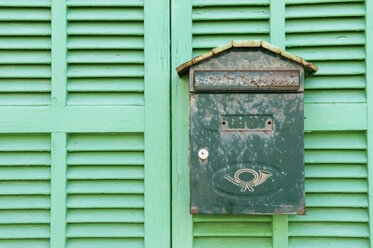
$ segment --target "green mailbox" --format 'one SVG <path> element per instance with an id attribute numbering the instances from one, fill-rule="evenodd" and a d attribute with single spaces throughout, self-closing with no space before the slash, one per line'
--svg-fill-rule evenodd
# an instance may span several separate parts
<path id="1" fill-rule="evenodd" d="M 177 70 L 180 76 L 189 73 L 190 109 L 189 150 L 190 182 L 190 214 L 305 214 L 304 167 L 304 94 L 304 75 L 310 75 L 317 71 L 317 67 L 264 41 L 233 41 L 224 46 L 215 48 L 210 52 L 195 58 L 179 66 Z"/>

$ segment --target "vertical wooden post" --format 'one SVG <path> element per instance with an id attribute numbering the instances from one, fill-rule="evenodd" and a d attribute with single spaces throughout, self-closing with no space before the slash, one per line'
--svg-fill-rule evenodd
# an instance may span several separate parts
<path id="1" fill-rule="evenodd" d="M 172 60 L 171 65 L 171 77 L 172 126 L 172 247 L 177 248 L 191 248 L 193 245 L 193 228 L 192 217 L 189 213 L 190 198 L 189 185 L 188 146 L 189 142 L 188 134 L 189 126 L 189 117 L 188 112 L 189 104 L 188 81 L 187 77 L 180 79 L 175 70 L 177 66 L 192 58 L 192 0 L 172 0 L 171 27 L 171 41 L 171 56 Z"/>
<path id="2" fill-rule="evenodd" d="M 368 180 L 369 186 L 368 190 L 369 198 L 369 216 L 370 238 L 370 246 L 373 247 L 373 70 L 372 72 L 373 64 L 373 1 L 367 0 L 366 3 L 366 28 L 365 26 L 366 34 L 366 40 L 365 44 L 366 48 L 366 84 L 367 106 L 367 155 L 368 159 L 367 163 L 368 169 Z"/>
<path id="3" fill-rule="evenodd" d="M 51 136 L 52 145 L 51 158 L 52 163 L 51 166 L 51 224 L 50 247 L 57 248 L 65 248 L 66 244 L 66 159 L 66 133 L 52 133 Z M 51 87 L 52 108 L 64 107 L 66 104 L 66 4 L 65 0 L 52 0 L 51 11 L 52 20 L 51 21 L 51 40 L 52 44 L 51 55 L 51 66 L 52 70 Z"/>
<path id="4" fill-rule="evenodd" d="M 52 71 L 51 88 L 52 106 L 65 106 L 66 104 L 67 93 L 66 92 L 66 72 L 67 68 L 66 55 L 67 54 L 66 47 L 67 38 L 66 29 L 66 4 L 65 0 L 52 0 L 51 10 L 52 14 L 51 27 L 51 40 L 52 44 L 51 55 L 51 65 Z"/>
<path id="5" fill-rule="evenodd" d="M 270 5 L 270 39 L 271 43 L 281 48 L 281 49 L 285 49 L 285 0 L 271 0 Z M 288 248 L 288 219 L 286 215 L 273 215 L 273 248 Z"/>
<path id="6" fill-rule="evenodd" d="M 52 138 L 52 147 L 51 156 L 52 160 L 51 169 L 51 226 L 50 247 L 57 248 L 65 248 L 66 238 L 66 133 L 52 133 L 51 140 Z"/>
<path id="7" fill-rule="evenodd" d="M 144 5 L 145 21 L 144 19 L 145 31 L 145 134 L 145 239 L 145 248 L 160 247 L 165 248 L 170 247 L 171 225 L 170 221 L 171 217 L 170 192 L 171 187 L 170 174 L 170 68 L 170 21 L 169 17 L 170 5 L 169 1 L 157 0 L 145 0 Z"/>
<path id="8" fill-rule="evenodd" d="M 271 0 L 270 3 L 270 41 L 272 44 L 277 46 L 281 48 L 281 49 L 285 49 L 285 0 Z"/>

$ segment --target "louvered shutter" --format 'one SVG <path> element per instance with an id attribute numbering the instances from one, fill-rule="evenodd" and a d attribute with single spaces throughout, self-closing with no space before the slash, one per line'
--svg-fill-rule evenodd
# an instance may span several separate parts
<path id="1" fill-rule="evenodd" d="M 128 0 L 0 0 L 0 248 L 94 248 L 109 247 L 113 248 L 170 247 L 170 178 L 169 83 L 169 40 L 163 38 L 169 36 L 169 5 L 166 1 Z M 162 18 L 152 15 L 155 10 Z"/>
<path id="2" fill-rule="evenodd" d="M 143 247 L 144 226 L 144 139 L 141 133 L 116 133 L 112 134 L 69 134 L 67 149 L 68 149 L 67 192 L 68 196 L 67 201 L 67 247 Z"/>
<path id="3" fill-rule="evenodd" d="M 308 215 L 304 217 L 298 216 L 289 218 L 289 247 L 306 247 L 310 246 L 325 247 L 369 247 L 368 204 L 367 161 L 366 150 L 367 146 L 365 132 L 360 130 L 359 123 L 364 121 L 364 114 L 355 120 L 355 125 L 348 127 L 343 123 L 343 116 L 339 116 L 333 127 L 323 128 L 322 122 L 328 122 L 328 115 L 319 113 L 320 124 L 308 125 L 308 131 L 305 135 L 306 201 Z M 366 99 L 365 90 L 365 1 L 322 1 L 286 0 L 286 50 L 314 63 L 319 67 L 319 73 L 305 82 L 305 102 L 309 109 L 319 106 L 344 110 L 342 115 L 347 116 L 353 115 L 354 108 L 365 108 Z"/>
<path id="4" fill-rule="evenodd" d="M 22 133 L 17 134 L 1 133 L 0 139 L 0 247 L 21 247 L 40 248 L 49 247 L 50 230 L 51 156 L 51 140 L 49 134 L 42 133 L 38 134 Z M 41 106 L 50 104 L 51 80 L 51 17 L 50 0 L 30 1 L 19 1 L 0 1 L 0 107 L 11 106 Z"/>
<path id="5" fill-rule="evenodd" d="M 0 137 L 0 235 L 0 247 L 49 247 L 50 229 L 50 193 L 51 167 L 51 143 L 49 135 L 43 134 L 1 134 Z"/>
<path id="6" fill-rule="evenodd" d="M 51 81 L 51 17 L 50 0 L 27 1 L 25 0 L 16 1 L 2 0 L 0 4 L 0 106 L 9 105 L 47 105 L 50 103 Z"/>
<path id="7" fill-rule="evenodd" d="M 268 216 L 192 216 L 184 215 L 188 210 L 188 200 L 180 201 L 179 194 L 188 197 L 188 171 L 182 168 L 187 167 L 187 155 L 182 151 L 187 149 L 187 144 L 181 141 L 187 138 L 187 131 L 182 135 L 179 130 L 188 128 L 180 119 L 189 109 L 182 101 L 187 101 L 188 91 L 178 84 L 187 84 L 187 79 L 180 79 L 174 74 L 173 104 L 174 112 L 173 125 L 177 127 L 178 132 L 173 132 L 173 155 L 184 158 L 186 162 L 180 165 L 180 160 L 173 159 L 173 199 L 174 226 L 173 233 L 174 247 L 185 247 L 181 243 L 200 248 L 217 247 L 369 247 L 369 205 L 368 190 L 366 118 L 366 47 L 365 26 L 366 2 L 357 0 L 336 0 L 232 1 L 216 0 L 212 1 L 194 0 L 192 4 L 187 1 L 175 1 L 172 35 L 174 47 L 172 53 L 176 66 L 194 56 L 207 52 L 213 47 L 225 44 L 230 40 L 263 39 L 283 47 L 290 52 L 312 62 L 320 68 L 319 72 L 313 77 L 306 79 L 305 86 L 305 151 L 306 205 L 308 214 L 304 216 L 276 217 Z M 180 28 L 186 30 L 190 29 L 191 33 L 179 32 Z M 184 236 L 179 232 L 182 227 L 186 230 Z M 184 7 L 184 12 L 178 10 L 180 6 Z"/>

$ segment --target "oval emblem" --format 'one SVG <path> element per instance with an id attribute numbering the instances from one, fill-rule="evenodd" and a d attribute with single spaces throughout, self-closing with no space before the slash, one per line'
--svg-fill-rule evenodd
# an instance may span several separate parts
<path id="1" fill-rule="evenodd" d="M 230 194 L 244 196 L 250 196 L 265 195 L 277 192 L 281 189 L 282 182 L 284 175 L 281 171 L 274 167 L 266 166 L 261 164 L 239 163 L 240 164 L 230 165 L 214 173 L 212 180 L 214 188 L 220 193 L 226 194 Z"/>

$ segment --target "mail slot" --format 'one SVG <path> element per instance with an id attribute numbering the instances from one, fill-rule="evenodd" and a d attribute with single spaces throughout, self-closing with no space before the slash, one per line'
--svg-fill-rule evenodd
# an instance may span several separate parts
<path id="1" fill-rule="evenodd" d="M 305 214 L 304 161 L 304 77 L 316 73 L 317 67 L 306 61 L 264 41 L 232 41 L 226 45 L 215 48 L 210 52 L 188 61 L 177 68 L 180 77 L 189 73 L 189 156 L 190 178 L 190 214 Z"/>

